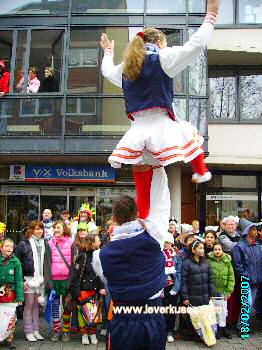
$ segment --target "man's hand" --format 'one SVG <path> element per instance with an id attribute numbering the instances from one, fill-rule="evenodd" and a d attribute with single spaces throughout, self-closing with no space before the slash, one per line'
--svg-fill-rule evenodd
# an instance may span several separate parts
<path id="1" fill-rule="evenodd" d="M 109 48 L 113 50 L 114 48 L 114 41 L 113 39 L 110 43 L 110 41 L 105 33 L 102 33 L 101 38 L 100 44 L 103 49 L 104 50 L 109 49 Z"/>
<path id="2" fill-rule="evenodd" d="M 184 300 L 183 303 L 184 305 L 188 306 L 190 303 L 190 301 L 188 300 Z"/>
<path id="3" fill-rule="evenodd" d="M 207 11 L 209 14 L 210 12 L 216 14 L 218 13 L 219 4 L 219 0 L 208 0 Z"/>

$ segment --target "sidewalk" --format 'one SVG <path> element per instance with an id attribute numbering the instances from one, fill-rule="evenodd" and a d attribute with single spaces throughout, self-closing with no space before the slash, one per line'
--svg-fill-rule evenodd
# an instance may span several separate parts
<path id="1" fill-rule="evenodd" d="M 87 345 L 85 346 L 81 344 L 81 339 L 80 335 L 73 335 L 71 340 L 67 343 L 58 342 L 54 343 L 49 340 L 46 340 L 42 342 L 30 343 L 27 341 L 25 339 L 22 327 L 22 323 L 19 319 L 17 326 L 15 341 L 18 350 L 51 350 L 49 349 L 58 350 L 77 350 L 81 349 L 98 350 L 104 350 L 106 349 L 104 341 L 99 341 L 98 345 Z M 234 331 L 232 331 L 233 339 L 231 340 L 224 339 L 218 340 L 217 344 L 209 349 L 216 350 L 262 350 L 262 322 L 257 320 L 256 325 L 256 330 L 255 334 L 252 334 L 248 340 L 243 340 L 236 336 Z M 167 343 L 166 350 L 189 350 L 208 349 L 208 347 L 203 344 L 195 343 L 190 341 L 176 340 L 174 343 L 170 344 Z M 42 325 L 41 329 L 43 329 L 42 335 L 47 337 L 47 328 L 44 320 L 40 320 Z"/>

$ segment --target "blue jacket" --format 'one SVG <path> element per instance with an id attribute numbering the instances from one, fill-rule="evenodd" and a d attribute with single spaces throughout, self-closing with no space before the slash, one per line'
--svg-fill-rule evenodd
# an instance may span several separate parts
<path id="1" fill-rule="evenodd" d="M 174 261 L 176 271 L 175 276 L 175 282 L 173 287 L 172 289 L 173 293 L 174 291 L 177 295 L 180 290 L 181 286 L 181 275 L 182 263 L 184 259 L 182 255 L 176 254 L 173 259 Z"/>
<path id="2" fill-rule="evenodd" d="M 250 285 L 257 285 L 262 283 L 262 251 L 260 246 L 257 241 L 252 245 L 248 242 L 246 238 L 251 228 L 255 226 L 255 224 L 251 224 L 244 230 L 242 236 L 242 240 L 238 242 L 236 246 L 234 247 L 232 252 L 233 254 L 234 267 L 238 277 L 244 276 L 250 278 Z"/>
<path id="3" fill-rule="evenodd" d="M 158 242 L 142 229 L 140 234 L 131 238 L 112 241 L 107 244 L 101 249 L 100 256 L 102 266 L 104 275 L 107 280 L 110 293 L 112 300 L 129 302 L 138 300 L 143 301 L 149 298 L 165 287 L 165 258 Z"/>
<path id="4" fill-rule="evenodd" d="M 172 103 L 173 101 L 173 79 L 168 76 L 163 70 L 160 64 L 159 55 L 157 54 L 146 55 L 146 59 L 139 78 L 133 81 L 124 78 L 122 83 L 125 100 L 127 114 L 130 119 L 133 119 L 132 114 L 139 111 L 151 109 L 159 107 L 166 110 L 171 118 L 175 120 Z"/>

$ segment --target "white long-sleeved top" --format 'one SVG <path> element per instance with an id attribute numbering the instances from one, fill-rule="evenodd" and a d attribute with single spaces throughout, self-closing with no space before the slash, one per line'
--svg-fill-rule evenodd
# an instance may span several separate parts
<path id="1" fill-rule="evenodd" d="M 171 78 L 173 78 L 186 68 L 190 64 L 194 61 L 205 48 L 209 42 L 213 33 L 215 21 L 216 17 L 208 13 L 203 23 L 196 33 L 193 34 L 189 41 L 182 46 L 177 46 L 167 47 L 159 50 L 160 64 L 165 73 Z M 122 89 L 123 62 L 117 65 L 114 64 L 113 60 L 114 54 L 112 50 L 106 51 L 102 61 L 102 74 L 111 82 Z"/>

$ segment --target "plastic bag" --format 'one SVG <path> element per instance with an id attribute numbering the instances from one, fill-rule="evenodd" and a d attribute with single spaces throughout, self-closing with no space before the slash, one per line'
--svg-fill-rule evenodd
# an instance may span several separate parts
<path id="1" fill-rule="evenodd" d="M 15 327 L 16 319 L 16 311 L 17 303 L 1 303 L 0 306 L 0 320 L 1 318 L 0 327 L 0 342 L 4 341 L 7 337 L 8 338 L 12 331 Z"/>
<path id="2" fill-rule="evenodd" d="M 194 328 L 199 336 L 203 339 L 206 344 L 206 345 L 211 346 L 216 344 L 216 339 L 215 335 L 217 331 L 216 312 L 216 310 L 213 303 L 211 302 L 210 301 L 209 305 L 204 305 L 196 307 L 192 307 L 189 311 L 190 318 Z"/>
<path id="3" fill-rule="evenodd" d="M 51 330 L 52 316 L 52 305 L 56 295 L 55 289 L 51 290 L 47 303 L 45 311 L 45 320 L 46 320 L 48 324 L 48 328 L 49 334 Z"/>

